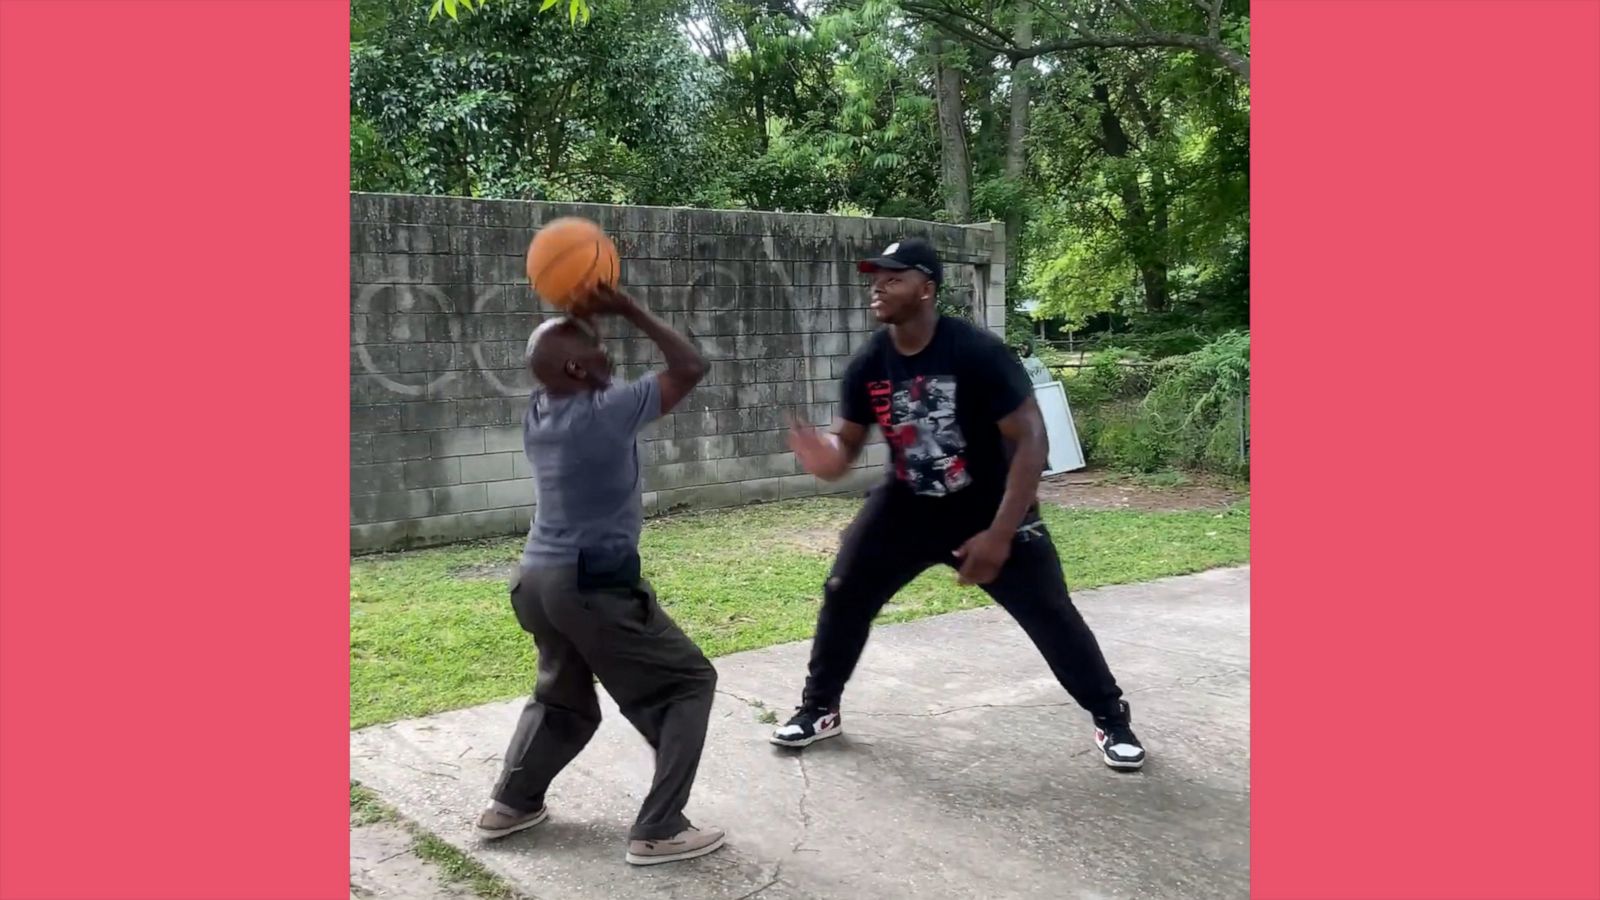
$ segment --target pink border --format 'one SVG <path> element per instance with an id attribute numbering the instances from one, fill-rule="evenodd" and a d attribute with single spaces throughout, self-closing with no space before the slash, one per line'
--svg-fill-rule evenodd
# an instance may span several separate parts
<path id="1" fill-rule="evenodd" d="M 335 2 L 0 2 L 0 822 L 0 898 L 332 898 L 347 891 L 346 319 L 347 5 Z M 1593 249 L 1600 244 L 1600 5 L 1582 0 L 1355 2 L 1260 0 L 1255 4 L 1256 560 L 1253 865 L 1258 897 L 1599 897 L 1600 793 L 1600 586 L 1593 553 L 1600 540 L 1600 282 Z"/>
<path id="2" fill-rule="evenodd" d="M 1270 0 L 1253 4 L 1254 561 L 1253 566 L 1253 893 L 1262 898 L 1600 898 L 1600 601 L 1600 264 L 1600 3 L 1571 0 L 1350 2 Z"/>
<path id="3" fill-rule="evenodd" d="M 326 898 L 347 896 L 348 623 L 347 546 L 348 5 L 337 2 L 44 2 L 0 1 L 0 366 L 0 737 L 0 896 L 8 898 Z"/>

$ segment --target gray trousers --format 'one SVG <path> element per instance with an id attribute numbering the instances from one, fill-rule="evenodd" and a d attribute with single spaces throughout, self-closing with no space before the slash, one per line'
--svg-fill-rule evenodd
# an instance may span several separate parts
<path id="1" fill-rule="evenodd" d="M 578 567 L 525 569 L 511 591 L 511 603 L 521 627 L 533 636 L 538 652 L 537 680 L 506 753 L 504 768 L 492 798 L 522 812 L 539 808 L 554 777 L 577 756 L 593 735 L 601 719 L 594 683 L 596 677 L 655 752 L 655 777 L 630 833 L 630 840 L 656 840 L 674 836 L 690 824 L 684 813 L 701 756 L 716 683 L 716 671 L 701 651 L 660 608 L 650 585 L 637 575 L 636 569 L 616 576 L 580 576 Z"/>

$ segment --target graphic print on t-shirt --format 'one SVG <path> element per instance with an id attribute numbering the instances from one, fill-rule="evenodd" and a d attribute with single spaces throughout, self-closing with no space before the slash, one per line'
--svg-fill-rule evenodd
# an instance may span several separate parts
<path id="1" fill-rule="evenodd" d="M 968 445 L 956 419 L 956 379 L 952 376 L 917 376 L 901 382 L 882 380 L 868 382 L 868 396 L 881 429 L 893 452 L 897 477 L 909 485 L 916 494 L 927 496 L 945 496 L 968 486 L 972 480 L 962 453 Z"/>

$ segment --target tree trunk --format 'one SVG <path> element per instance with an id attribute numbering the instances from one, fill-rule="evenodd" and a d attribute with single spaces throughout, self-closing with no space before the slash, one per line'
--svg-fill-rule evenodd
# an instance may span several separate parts
<path id="1" fill-rule="evenodd" d="M 1032 67 L 1032 59 L 1024 59 L 1013 64 L 1011 78 L 1010 119 L 1005 162 L 1005 173 L 1008 178 L 1019 179 L 1025 176 L 1027 162 L 1024 142 L 1028 123 Z M 1020 48 L 1032 45 L 1032 0 L 1017 0 L 1014 41 Z"/>
<path id="2" fill-rule="evenodd" d="M 1159 171 L 1152 170 L 1152 189 L 1148 197 L 1140 186 L 1138 176 L 1130 172 L 1117 179 L 1116 188 L 1125 209 L 1124 229 L 1144 290 L 1146 311 L 1162 312 L 1169 307 L 1169 268 L 1166 256 L 1167 220 L 1165 178 Z M 1106 155 L 1116 158 L 1128 158 L 1131 154 L 1133 144 L 1113 104 L 1107 81 L 1097 66 L 1090 62 L 1085 64 L 1092 78 L 1092 93 L 1100 108 L 1101 146 Z"/>
<path id="3" fill-rule="evenodd" d="M 766 80 L 757 51 L 757 40 L 752 26 L 747 23 L 744 29 L 744 40 L 750 56 L 753 101 L 754 123 L 758 145 L 763 155 L 769 150 L 769 139 L 767 127 Z"/>
<path id="4" fill-rule="evenodd" d="M 1005 175 L 1011 181 L 1014 192 L 1006 220 L 1006 255 L 1008 275 L 1014 279 L 1020 274 L 1020 248 L 1024 219 L 1020 185 L 1027 175 L 1027 159 L 1025 141 L 1029 120 L 1032 59 L 1022 59 L 1013 64 L 1011 78 L 1010 117 L 1006 148 Z M 1017 0 L 1015 9 L 1016 19 L 1013 38 L 1019 49 L 1032 45 L 1032 0 Z"/>
<path id="5" fill-rule="evenodd" d="M 1141 279 L 1145 294 L 1145 307 L 1148 312 L 1155 313 L 1165 312 L 1170 305 L 1169 294 L 1168 268 L 1164 261 L 1152 257 L 1141 265 Z"/>
<path id="6" fill-rule="evenodd" d="M 968 151 L 964 110 L 962 72 L 947 62 L 948 41 L 936 30 L 931 30 L 929 45 L 935 66 L 937 103 L 939 120 L 942 170 L 942 184 L 946 211 L 954 223 L 965 223 L 971 220 L 971 166 Z"/>
<path id="7" fill-rule="evenodd" d="M 758 144 L 762 153 L 766 153 L 769 148 L 769 137 L 766 126 L 767 118 L 764 89 L 761 77 L 758 74 L 755 78 L 754 91 L 754 102 L 755 124 L 757 134 Z"/>
<path id="8" fill-rule="evenodd" d="M 1144 256 L 1141 265 L 1141 279 L 1144 285 L 1147 311 L 1162 312 L 1170 308 L 1169 270 L 1168 261 L 1170 257 L 1169 232 L 1171 199 L 1165 174 L 1157 163 L 1150 167 L 1151 180 L 1146 202 L 1148 212 L 1144 220 L 1147 224 L 1143 240 Z M 1131 80 L 1124 85 L 1125 95 L 1145 129 L 1147 140 L 1152 142 L 1164 139 L 1166 131 L 1159 102 L 1154 109 L 1144 101 L 1135 82 Z"/>
<path id="9" fill-rule="evenodd" d="M 1153 168 L 1150 195 L 1151 212 L 1149 218 L 1148 238 L 1149 244 L 1147 262 L 1142 276 L 1145 284 L 1146 307 L 1149 312 L 1165 312 L 1170 306 L 1168 270 L 1169 248 L 1168 244 L 1169 224 L 1169 200 L 1165 175 L 1157 168 Z"/>

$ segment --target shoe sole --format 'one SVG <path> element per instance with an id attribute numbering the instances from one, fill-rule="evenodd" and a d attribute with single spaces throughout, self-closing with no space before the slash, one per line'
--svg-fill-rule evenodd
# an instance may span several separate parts
<path id="1" fill-rule="evenodd" d="M 637 866 L 647 866 L 692 859 L 707 855 L 719 849 L 725 844 L 726 835 L 705 846 L 672 854 L 656 855 L 637 855 L 631 852 L 627 853 L 625 858 L 627 863 Z"/>
<path id="2" fill-rule="evenodd" d="M 1118 760 L 1113 758 L 1105 749 L 1105 744 L 1097 739 L 1096 747 L 1101 750 L 1104 764 L 1111 768 L 1122 771 L 1135 771 L 1143 767 L 1145 756 L 1136 761 Z"/>
<path id="3" fill-rule="evenodd" d="M 779 746 L 791 748 L 803 748 L 817 741 L 836 736 L 842 733 L 842 726 L 837 726 L 831 729 L 825 730 L 809 737 L 796 740 L 787 740 L 775 735 L 769 738 L 770 743 Z"/>
<path id="4" fill-rule="evenodd" d="M 544 810 L 536 817 L 504 829 L 487 829 L 480 826 L 475 826 L 475 831 L 478 836 L 485 839 L 495 839 L 508 836 L 533 827 L 540 824 L 548 819 L 548 810 Z"/>
<path id="5" fill-rule="evenodd" d="M 1116 770 L 1125 771 L 1133 771 L 1141 769 L 1144 763 L 1143 759 L 1135 761 L 1130 761 L 1116 760 L 1108 755 L 1103 754 L 1103 762 L 1109 767 Z"/>

